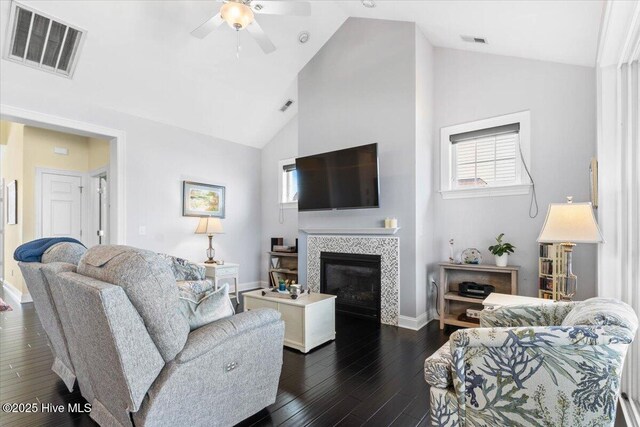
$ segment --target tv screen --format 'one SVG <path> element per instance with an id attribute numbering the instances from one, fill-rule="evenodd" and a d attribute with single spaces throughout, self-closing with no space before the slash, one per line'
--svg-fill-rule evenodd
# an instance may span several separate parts
<path id="1" fill-rule="evenodd" d="M 375 208 L 379 207 L 378 165 L 377 144 L 370 144 L 296 159 L 296 170 L 298 189 L 298 209 L 302 211 L 340 209 Z"/>

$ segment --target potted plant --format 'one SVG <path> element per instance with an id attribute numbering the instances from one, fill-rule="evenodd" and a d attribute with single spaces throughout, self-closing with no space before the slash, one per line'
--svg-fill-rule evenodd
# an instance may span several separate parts
<path id="1" fill-rule="evenodd" d="M 514 253 L 515 248 L 512 244 L 502 241 L 504 233 L 502 233 L 496 237 L 497 244 L 493 245 L 488 248 L 489 250 L 495 257 L 496 266 L 503 267 L 508 266 L 508 257 L 509 253 Z"/>

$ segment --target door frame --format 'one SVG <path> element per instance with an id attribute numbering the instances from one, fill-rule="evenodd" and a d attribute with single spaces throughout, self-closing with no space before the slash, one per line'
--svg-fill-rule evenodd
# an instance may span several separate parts
<path id="1" fill-rule="evenodd" d="M 83 244 L 87 245 L 88 229 L 88 201 L 89 197 L 86 197 L 86 190 L 88 189 L 87 180 L 87 173 L 78 171 L 60 169 L 44 168 L 36 167 L 35 172 L 35 231 L 34 235 L 36 239 L 43 237 L 42 226 L 42 209 L 43 211 L 42 200 L 43 193 L 42 184 L 43 174 L 72 176 L 81 178 L 81 184 L 82 188 L 81 195 L 81 240 Z"/>
<path id="2" fill-rule="evenodd" d="M 126 241 L 126 132 L 118 129 L 109 128 L 94 124 L 65 118 L 36 111 L 20 108 L 5 104 L 0 104 L 0 119 L 51 130 L 110 141 L 110 160 L 108 173 L 111 181 L 109 187 L 111 192 L 109 216 L 110 236 L 110 243 L 124 245 Z"/>
<path id="3" fill-rule="evenodd" d="M 107 165 L 87 172 L 87 230 L 88 232 L 86 242 L 88 247 L 98 245 L 98 237 L 96 233 L 99 227 L 99 224 L 97 218 L 100 207 L 99 206 L 99 200 L 95 186 L 101 175 L 106 174 L 108 181 L 109 177 L 109 170 Z M 111 231 L 107 228 L 108 233 L 106 243 L 109 244 L 111 240 Z M 110 192 L 107 190 L 107 205 L 110 205 Z M 108 216 L 110 212 L 106 214 Z"/>

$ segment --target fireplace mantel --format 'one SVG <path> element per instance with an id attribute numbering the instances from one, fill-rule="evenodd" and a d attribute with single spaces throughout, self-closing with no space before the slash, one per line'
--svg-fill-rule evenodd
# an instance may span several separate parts
<path id="1" fill-rule="evenodd" d="M 378 227 L 376 228 L 302 228 L 299 230 L 311 235 L 381 235 L 395 235 L 401 227 L 393 228 L 388 228 Z"/>

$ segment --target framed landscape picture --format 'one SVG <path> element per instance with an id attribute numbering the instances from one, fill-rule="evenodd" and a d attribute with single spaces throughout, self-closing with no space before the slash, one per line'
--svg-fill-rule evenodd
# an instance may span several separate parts
<path id="1" fill-rule="evenodd" d="M 183 181 L 183 216 L 200 217 L 212 217 L 225 218 L 225 186 L 212 185 L 187 181 Z"/>

